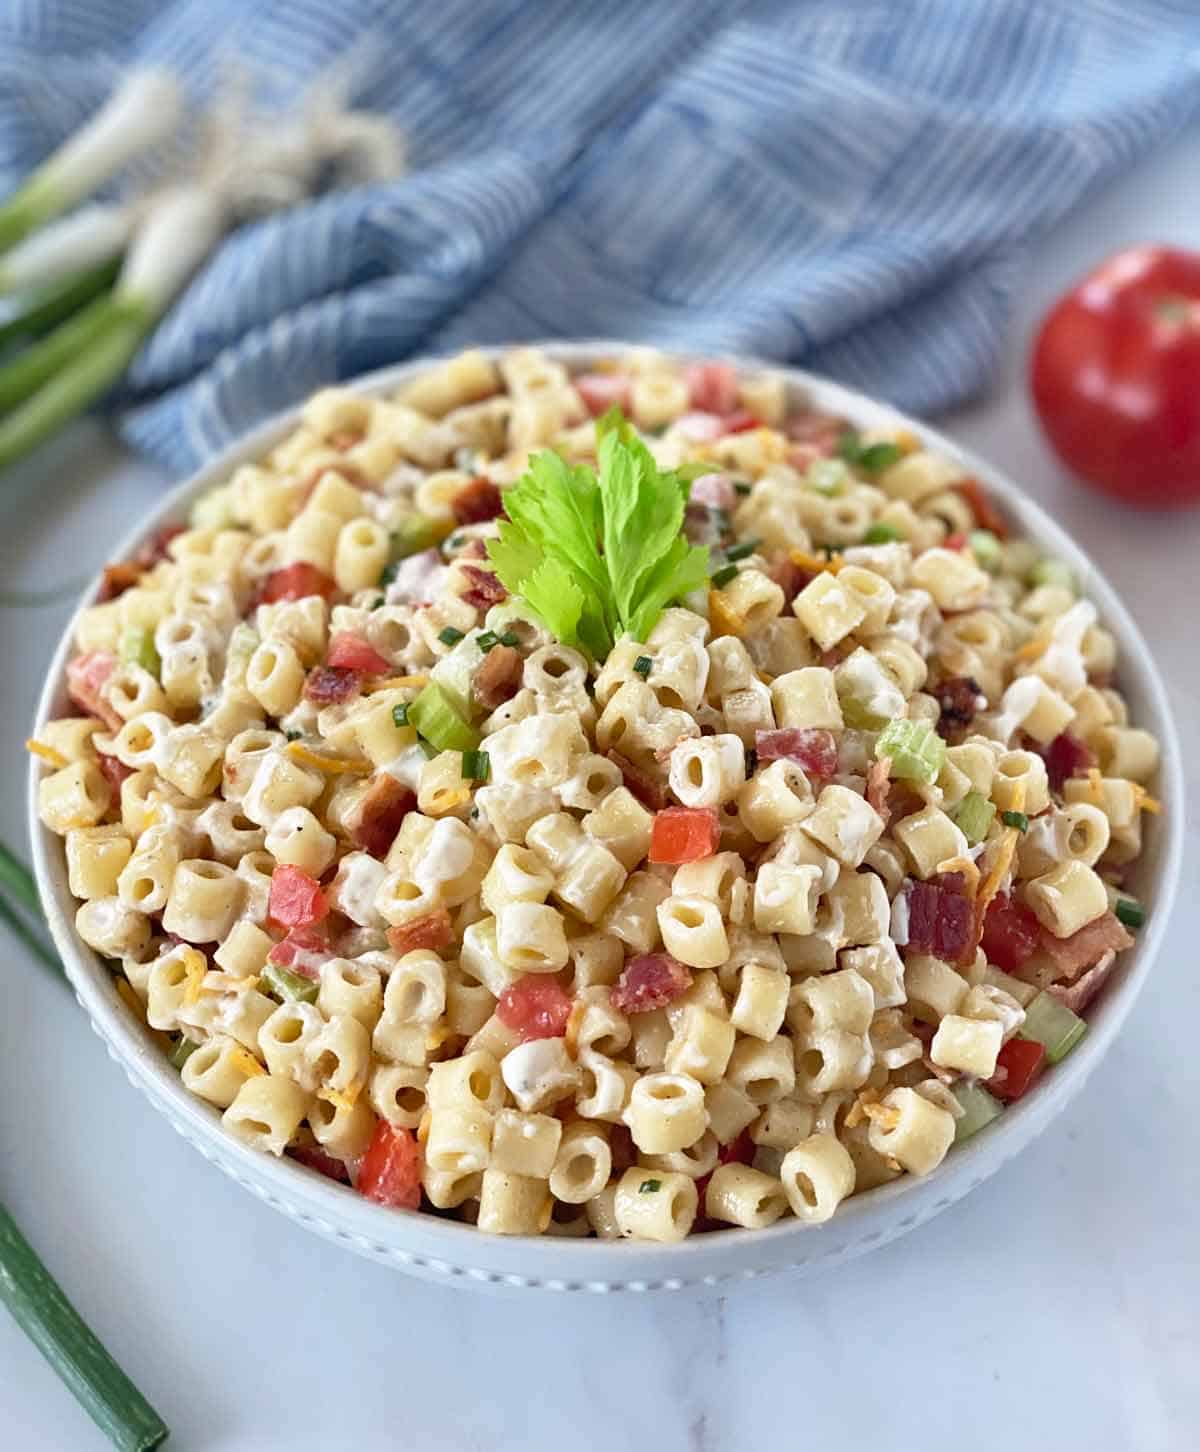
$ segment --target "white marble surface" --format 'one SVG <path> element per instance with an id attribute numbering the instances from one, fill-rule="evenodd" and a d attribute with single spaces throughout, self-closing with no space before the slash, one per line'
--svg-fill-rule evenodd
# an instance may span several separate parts
<path id="1" fill-rule="evenodd" d="M 1189 779 L 1190 846 L 1185 891 L 1161 961 L 1119 1044 L 1067 1115 L 1015 1163 L 940 1219 L 868 1258 L 807 1280 L 758 1284 L 722 1298 L 495 1298 L 414 1283 L 310 1236 L 249 1196 L 201 1159 L 125 1082 L 65 991 L 6 941 L 0 1041 L 0 1193 L 95 1328 L 172 1424 L 179 1449 L 439 1449 L 535 1452 L 564 1444 L 634 1452 L 744 1448 L 773 1435 L 819 1449 L 970 1447 L 975 1452 L 1049 1447 L 1148 1452 L 1194 1447 L 1200 1260 L 1193 1222 L 1200 1193 L 1199 1067 L 1193 1048 L 1200 994 L 1196 963 L 1199 768 Z M 1073 528 L 1128 600 L 1166 672 L 1187 748 L 1200 745 L 1196 634 L 1200 517 L 1136 516 L 1067 484 L 1037 438 L 1022 383 L 1032 319 L 1086 262 L 1121 244 L 1156 236 L 1200 247 L 1200 135 L 1180 142 L 1078 215 L 1039 251 L 995 395 L 947 421 L 950 432 L 998 461 Z M 0 579 L 8 590 L 62 583 L 97 565 L 159 482 L 89 426 L 4 483 L 0 498 Z M 11 1321 L 0 1312 L 0 1446 L 18 1452 L 100 1448 L 104 1443 Z M 69 610 L 66 603 L 0 612 L 2 660 L 0 834 L 22 840 L 24 771 L 20 748 L 51 642 Z"/>

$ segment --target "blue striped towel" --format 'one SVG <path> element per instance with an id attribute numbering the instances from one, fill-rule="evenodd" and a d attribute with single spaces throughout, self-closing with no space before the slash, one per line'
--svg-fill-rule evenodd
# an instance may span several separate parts
<path id="1" fill-rule="evenodd" d="M 129 439 L 175 471 L 186 471 L 253 423 L 323 383 L 420 353 L 546 335 L 624 337 L 695 350 L 744 352 L 797 361 L 918 411 L 942 408 L 983 386 L 1035 242 L 1082 197 L 1200 115 L 1200 9 L 1195 0 L 620 0 L 566 4 L 500 0 L 11 0 L 0 20 L 0 183 L 13 181 L 100 102 L 118 65 L 148 59 L 176 66 L 199 96 L 213 87 L 230 57 L 302 85 L 364 36 L 376 61 L 357 103 L 393 116 L 408 136 L 413 169 L 402 180 L 322 199 L 234 234 L 192 284 L 135 363 L 123 426 Z"/>

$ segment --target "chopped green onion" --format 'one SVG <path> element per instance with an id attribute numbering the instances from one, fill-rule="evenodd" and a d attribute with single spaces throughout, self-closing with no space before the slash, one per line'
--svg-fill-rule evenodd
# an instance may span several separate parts
<path id="1" fill-rule="evenodd" d="M 14 897 L 40 920 L 43 916 L 43 909 L 36 884 L 30 869 L 0 841 L 0 889 Z"/>
<path id="2" fill-rule="evenodd" d="M 639 1194 L 653 1193 L 659 1191 L 663 1185 L 660 1179 L 646 1179 L 639 1184 Z"/>
<path id="3" fill-rule="evenodd" d="M 482 653 L 486 654 L 500 642 L 499 637 L 494 631 L 486 630 L 479 635 L 476 639 L 476 643 Z"/>
<path id="4" fill-rule="evenodd" d="M 886 725 L 876 740 L 875 753 L 877 759 L 888 757 L 892 759 L 891 775 L 896 778 L 931 785 L 937 780 L 946 759 L 946 743 L 927 722 L 896 719 Z"/>
<path id="5" fill-rule="evenodd" d="M 870 526 L 863 536 L 862 543 L 866 545 L 877 545 L 894 542 L 902 541 L 904 537 L 896 527 L 886 522 L 876 522 Z"/>
<path id="6" fill-rule="evenodd" d="M 1114 910 L 1115 914 L 1119 921 L 1127 927 L 1134 929 L 1139 929 L 1144 925 L 1146 918 L 1146 909 L 1138 900 L 1127 897 L 1117 899 Z"/>
<path id="7" fill-rule="evenodd" d="M 739 572 L 736 565 L 729 564 L 716 571 L 711 577 L 711 583 L 712 587 L 719 590 L 732 581 Z"/>
<path id="8" fill-rule="evenodd" d="M 636 659 L 633 665 L 633 671 L 645 680 L 651 672 L 653 662 L 651 658 L 644 655 L 640 655 Z"/>
<path id="9" fill-rule="evenodd" d="M 442 687 L 431 681 L 408 706 L 408 722 L 438 751 L 452 749 L 466 752 L 477 749 L 480 739 L 479 735 L 454 708 Z"/>
<path id="10" fill-rule="evenodd" d="M 408 703 L 399 703 L 393 707 L 392 714 L 393 723 L 398 728 L 403 728 L 409 726 L 408 715 L 409 708 Z"/>
<path id="11" fill-rule="evenodd" d="M 758 761 L 758 754 L 755 748 L 751 747 L 745 749 L 745 775 L 747 780 L 752 777 L 757 767 Z"/>
<path id="12" fill-rule="evenodd" d="M 995 1097 L 976 1082 L 961 1082 L 951 1091 L 964 1113 L 956 1120 L 954 1143 L 960 1143 L 971 1138 L 980 1130 L 1003 1113 L 1003 1106 Z"/>
<path id="13" fill-rule="evenodd" d="M 499 638 L 501 644 L 510 648 L 516 648 L 520 643 L 520 637 L 510 629 L 502 632 Z"/>
<path id="14" fill-rule="evenodd" d="M 823 458 L 813 462 L 805 474 L 803 482 L 815 491 L 827 496 L 836 495 L 854 481 L 846 463 L 839 459 Z"/>
<path id="15" fill-rule="evenodd" d="M 1065 563 L 1052 557 L 1046 557 L 1037 561 L 1028 572 L 1028 583 L 1032 586 L 1059 586 L 1074 591 L 1075 586 L 1073 573 Z"/>
<path id="16" fill-rule="evenodd" d="M 464 639 L 464 632 L 452 626 L 446 626 L 439 634 L 438 638 L 445 645 L 452 647 Z"/>
<path id="17" fill-rule="evenodd" d="M 725 551 L 727 560 L 731 562 L 743 560 L 755 553 L 761 543 L 759 539 L 755 538 L 740 543 L 731 547 Z"/>
<path id="18" fill-rule="evenodd" d="M 382 595 L 368 607 L 369 611 L 373 612 L 384 606 L 387 602 L 385 596 Z"/>
<path id="19" fill-rule="evenodd" d="M 284 733 L 286 738 L 290 742 L 302 739 L 304 733 L 299 730 L 288 730 Z"/>
<path id="20" fill-rule="evenodd" d="M 116 1447 L 131 1452 L 150 1452 L 168 1437 L 168 1428 L 78 1314 L 18 1228 L 7 1208 L 0 1204 L 0 1295 L 17 1322 L 97 1425 Z"/>
<path id="21" fill-rule="evenodd" d="M 144 627 L 128 626 L 121 637 L 120 654 L 122 661 L 139 666 L 157 678 L 161 669 L 161 659 L 154 643 L 153 633 Z"/>
<path id="22" fill-rule="evenodd" d="M 168 1061 L 177 1071 L 181 1071 L 188 1058 L 199 1048 L 199 1043 L 181 1034 L 168 1056 Z"/>
<path id="23" fill-rule="evenodd" d="M 968 544 L 979 566 L 992 573 L 1000 567 L 1002 553 L 1000 543 L 994 532 L 984 529 L 975 529 L 968 534 Z"/>
<path id="24" fill-rule="evenodd" d="M 746 497 L 751 494 L 753 486 L 748 482 L 739 480 L 734 482 L 735 493 L 740 497 Z"/>
<path id="25" fill-rule="evenodd" d="M 1017 811 L 1006 810 L 1001 813 L 1001 821 L 1006 827 L 1014 828 L 1023 833 L 1028 830 L 1029 819 L 1027 814 Z"/>
<path id="26" fill-rule="evenodd" d="M 900 460 L 902 452 L 898 446 L 891 442 L 885 441 L 871 445 L 860 451 L 854 461 L 859 469 L 872 476 L 880 474 Z"/>
<path id="27" fill-rule="evenodd" d="M 268 963 L 264 969 L 261 976 L 269 992 L 284 1002 L 292 1001 L 296 1002 L 315 1003 L 319 989 L 318 983 L 279 965 Z"/>
<path id="28" fill-rule="evenodd" d="M 1019 1037 L 1041 1043 L 1045 1048 L 1048 1062 L 1057 1063 L 1073 1049 L 1086 1032 L 1087 1026 L 1085 1021 L 1053 995 L 1043 990 L 1027 1006 L 1025 1019 L 1019 1030 Z"/>
<path id="29" fill-rule="evenodd" d="M 487 781 L 490 775 L 490 758 L 487 752 L 482 750 L 464 751 L 462 758 L 461 775 L 463 780 L 470 780 L 483 783 Z"/>
<path id="30" fill-rule="evenodd" d="M 996 806 L 977 790 L 971 790 L 957 805 L 950 814 L 953 820 L 963 833 L 969 845 L 974 846 L 983 841 L 986 836 L 996 812 Z"/>

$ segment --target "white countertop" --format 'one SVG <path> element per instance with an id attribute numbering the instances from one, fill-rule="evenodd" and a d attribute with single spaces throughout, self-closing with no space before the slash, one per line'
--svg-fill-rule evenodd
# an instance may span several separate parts
<path id="1" fill-rule="evenodd" d="M 204 1161 L 127 1083 L 65 990 L 6 939 L 0 1039 L 0 1194 L 93 1327 L 168 1420 L 178 1449 L 531 1452 L 567 1444 L 623 1452 L 728 1452 L 773 1438 L 824 1450 L 968 1447 L 974 1452 L 1053 1447 L 1114 1452 L 1193 1448 L 1200 1339 L 1200 1259 L 1194 1225 L 1200 1189 L 1198 902 L 1200 693 L 1197 646 L 1200 516 L 1137 516 L 1067 483 L 1037 437 L 1022 380 L 1032 319 L 1087 264 L 1117 246 L 1154 237 L 1200 247 L 1200 136 L 1191 136 L 1082 211 L 1038 252 L 994 396 L 946 421 L 950 433 L 994 459 L 1071 527 L 1128 601 L 1167 676 L 1190 760 L 1187 880 L 1166 948 L 1121 1040 L 1073 1107 L 1030 1149 L 974 1194 L 907 1238 L 849 1265 L 806 1279 L 762 1282 L 722 1297 L 493 1297 L 417 1283 L 315 1238 L 260 1203 Z M 132 461 L 97 427 L 85 426 L 3 483 L 0 493 L 0 577 L 6 591 L 62 584 L 94 569 L 161 485 L 153 471 Z M 24 738 L 49 650 L 70 608 L 66 600 L 45 607 L 0 609 L 2 662 L 0 836 L 23 842 Z M 10 1319 L 0 1311 L 0 1446 L 18 1452 L 102 1448 L 104 1442 Z"/>

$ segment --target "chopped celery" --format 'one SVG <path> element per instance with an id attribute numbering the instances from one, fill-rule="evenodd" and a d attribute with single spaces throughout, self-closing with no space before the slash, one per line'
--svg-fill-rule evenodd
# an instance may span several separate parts
<path id="1" fill-rule="evenodd" d="M 1044 557 L 1036 562 L 1028 571 L 1028 583 L 1032 586 L 1042 586 L 1046 585 L 1061 586 L 1074 592 L 1075 586 L 1073 573 L 1063 561 L 1050 557 Z"/>
<path id="2" fill-rule="evenodd" d="M 480 736 L 454 708 L 443 689 L 435 682 L 430 682 L 409 705 L 408 722 L 439 751 L 451 749 L 471 752 L 479 747 Z"/>
<path id="3" fill-rule="evenodd" d="M 875 752 L 877 760 L 889 756 L 892 762 L 891 773 L 893 778 L 931 785 L 937 780 L 945 761 L 946 743 L 927 722 L 894 719 L 885 726 L 876 741 Z"/>
<path id="4" fill-rule="evenodd" d="M 1114 910 L 1115 915 L 1122 924 L 1129 928 L 1136 930 L 1144 925 L 1146 918 L 1146 911 L 1143 905 L 1136 899 L 1129 897 L 1119 897 L 1115 905 Z"/>
<path id="5" fill-rule="evenodd" d="M 956 1120 L 955 1133 L 955 1143 L 960 1143 L 974 1136 L 977 1132 L 1003 1113 L 1003 1106 L 995 1097 L 979 1084 L 974 1082 L 964 1082 L 954 1087 L 953 1093 L 963 1111 L 963 1115 Z"/>
<path id="6" fill-rule="evenodd" d="M 971 790 L 957 805 L 950 814 L 956 824 L 964 834 L 970 846 L 978 845 L 986 836 L 996 812 L 996 806 L 976 790 Z"/>
<path id="7" fill-rule="evenodd" d="M 177 1071 L 181 1071 L 188 1058 L 196 1051 L 199 1046 L 195 1041 L 185 1036 L 181 1035 L 168 1056 L 168 1061 Z"/>
<path id="8" fill-rule="evenodd" d="M 832 496 L 840 493 L 855 481 L 845 462 L 834 458 L 821 458 L 812 463 L 804 477 L 804 481 L 810 488 L 826 496 Z"/>
<path id="9" fill-rule="evenodd" d="M 318 995 L 319 983 L 279 965 L 268 963 L 262 973 L 262 979 L 268 990 L 282 1001 L 315 1002 Z"/>
<path id="10" fill-rule="evenodd" d="M 143 627 L 130 626 L 125 629 L 121 640 L 120 655 L 123 662 L 136 665 L 146 670 L 157 678 L 161 669 L 161 659 L 155 646 L 152 632 Z"/>
<path id="11" fill-rule="evenodd" d="M 900 531 L 892 524 L 884 522 L 876 522 L 870 526 L 864 535 L 861 544 L 870 546 L 902 541 L 904 537 Z"/>
<path id="12" fill-rule="evenodd" d="M 1027 1005 L 1025 1021 L 1018 1032 L 1022 1038 L 1041 1043 L 1045 1048 L 1048 1063 L 1057 1063 L 1073 1049 L 1086 1032 L 1087 1023 L 1053 995 L 1043 990 Z"/>
<path id="13" fill-rule="evenodd" d="M 976 529 L 971 531 L 968 537 L 968 543 L 978 565 L 988 572 L 995 572 L 999 567 L 1001 560 L 1001 547 L 998 538 L 992 531 L 984 529 Z"/>

